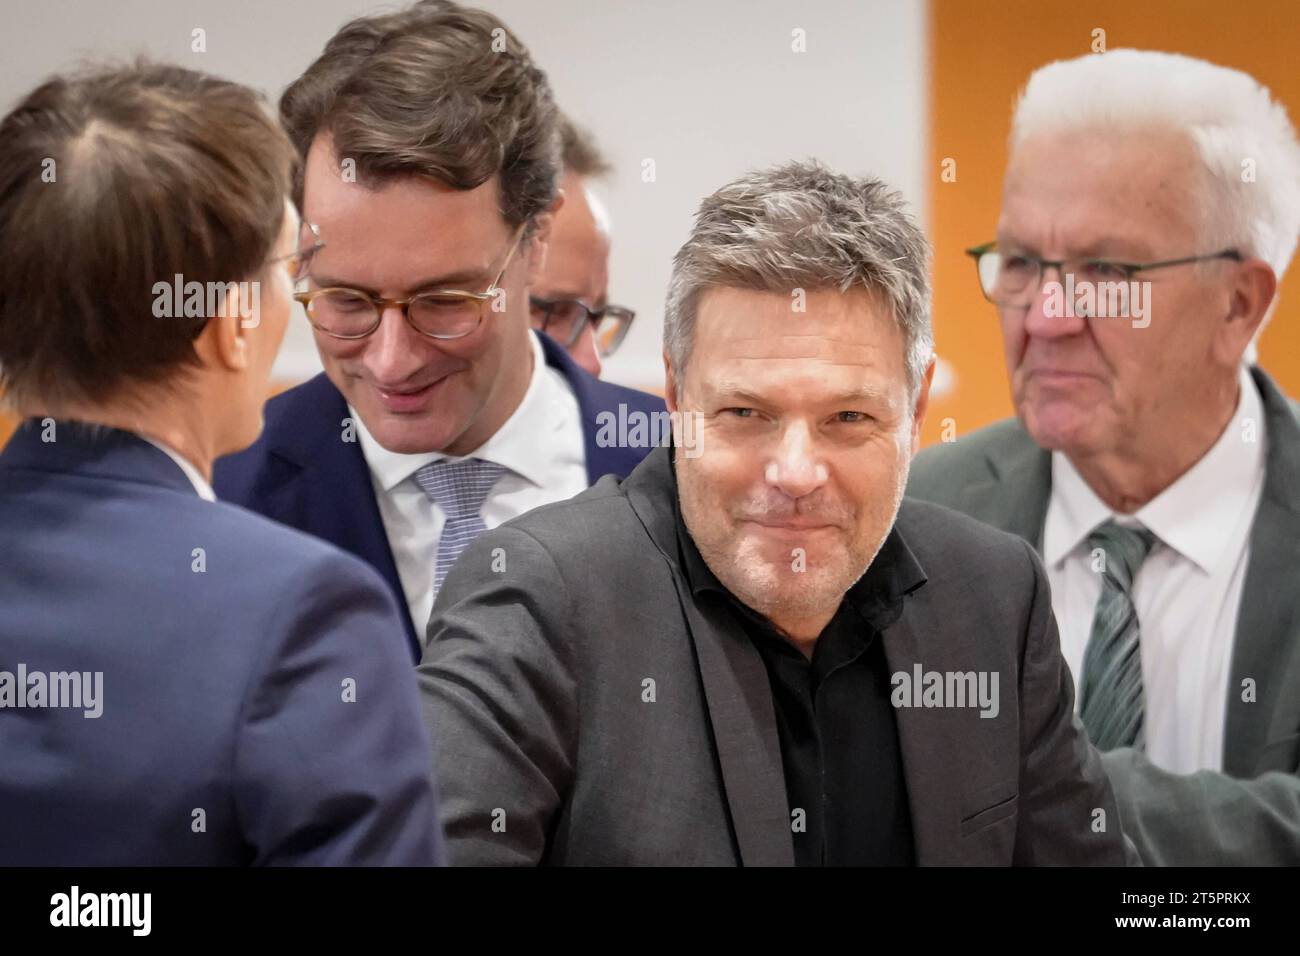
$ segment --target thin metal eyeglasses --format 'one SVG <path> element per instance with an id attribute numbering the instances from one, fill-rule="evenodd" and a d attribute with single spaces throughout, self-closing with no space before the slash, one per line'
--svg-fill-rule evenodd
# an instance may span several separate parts
<path id="1" fill-rule="evenodd" d="M 534 296 L 529 298 L 534 327 L 548 334 L 567 349 L 572 348 L 588 324 L 592 327 L 597 351 L 602 358 L 612 355 L 623 341 L 636 314 L 632 309 L 612 304 L 593 309 L 580 300 L 567 298 L 549 299 Z"/>
<path id="2" fill-rule="evenodd" d="M 300 248 L 290 253 L 267 260 L 266 265 L 269 266 L 284 262 L 288 263 L 289 271 L 292 281 L 297 282 L 301 281 L 306 275 L 312 259 L 319 250 L 325 247 L 325 243 L 320 239 L 319 228 L 313 223 L 304 221 L 301 227 L 309 231 L 313 240 L 312 245 L 306 248 Z"/>
<path id="3" fill-rule="evenodd" d="M 982 293 L 991 303 L 1007 306 L 1026 306 L 1040 287 L 1047 268 L 1055 268 L 1062 277 L 1068 274 L 1087 282 L 1128 282 L 1137 272 L 1217 259 L 1244 260 L 1239 250 L 1229 249 L 1215 253 L 1146 263 L 1129 263 L 1100 259 L 1080 258 L 1065 260 L 1047 260 L 1025 254 L 1005 255 L 997 249 L 995 241 L 965 250 L 975 261 Z"/>
<path id="4" fill-rule="evenodd" d="M 334 338 L 353 340 L 365 338 L 379 328 L 385 311 L 394 307 L 399 309 L 408 325 L 424 336 L 440 340 L 455 340 L 472 334 L 482 324 L 485 304 L 500 292 L 499 284 L 522 240 L 526 224 L 522 224 L 514 233 L 502 264 L 488 288 L 484 292 L 444 289 L 422 292 L 404 299 L 388 299 L 360 290 L 343 287 L 331 287 L 294 293 L 294 299 L 303 305 L 313 327 Z"/>

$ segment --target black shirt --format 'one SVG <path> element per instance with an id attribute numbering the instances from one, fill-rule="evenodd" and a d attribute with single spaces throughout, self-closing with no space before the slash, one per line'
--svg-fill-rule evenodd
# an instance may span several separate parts
<path id="1" fill-rule="evenodd" d="M 891 683 L 880 632 L 900 616 L 904 595 L 922 582 L 909 576 L 916 563 L 894 529 L 869 569 L 848 591 L 835 616 L 819 636 L 810 661 L 765 619 L 730 594 L 703 560 L 677 509 L 677 527 L 684 574 L 698 600 L 723 600 L 764 659 L 772 692 L 791 820 L 796 865 L 915 865 L 910 813 L 894 710 L 890 702 Z"/>

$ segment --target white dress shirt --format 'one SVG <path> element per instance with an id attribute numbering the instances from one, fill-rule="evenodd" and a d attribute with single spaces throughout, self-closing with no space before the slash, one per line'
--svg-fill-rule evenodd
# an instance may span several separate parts
<path id="1" fill-rule="evenodd" d="M 146 436 L 141 435 L 140 437 L 164 453 L 177 464 L 193 486 L 199 497 L 207 501 L 215 501 L 216 497 L 213 488 L 194 465 L 169 446 Z"/>
<path id="2" fill-rule="evenodd" d="M 495 462 L 509 469 L 489 493 L 479 515 L 489 530 L 538 506 L 571 497 L 589 487 L 579 403 L 563 374 L 547 365 L 537 337 L 530 332 L 533 352 L 533 370 L 528 387 L 518 407 L 498 431 L 468 456 Z M 364 457 L 367 461 L 381 516 L 415 629 L 421 640 L 431 612 L 438 545 L 446 515 L 417 484 L 413 475 L 424 465 L 450 456 L 441 453 L 401 454 L 385 450 L 367 430 L 359 415 L 350 407 Z"/>
<path id="3" fill-rule="evenodd" d="M 1262 400 L 1246 368 L 1241 369 L 1237 409 L 1216 443 L 1182 476 L 1132 516 L 1117 515 L 1097 497 L 1063 453 L 1052 455 L 1052 489 L 1044 528 L 1043 551 L 1061 636 L 1062 652 L 1078 684 L 1101 582 L 1093 570 L 1087 536 L 1096 526 L 1113 517 L 1121 524 L 1140 524 L 1155 534 L 1157 541 L 1135 577 L 1132 595 L 1139 623 L 1145 702 L 1146 754 L 1155 765 L 1175 773 L 1222 769 L 1224 726 L 1233 645 L 1250 549 L 1248 541 L 1265 479 L 1266 445 Z"/>

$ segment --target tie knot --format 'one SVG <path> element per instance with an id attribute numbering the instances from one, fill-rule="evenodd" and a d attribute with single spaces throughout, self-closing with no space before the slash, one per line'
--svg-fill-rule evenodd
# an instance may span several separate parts
<path id="1" fill-rule="evenodd" d="M 1089 548 L 1102 550 L 1107 561 L 1104 571 L 1113 575 L 1125 589 L 1129 588 L 1138 570 L 1154 545 L 1155 535 L 1146 528 L 1122 525 L 1109 518 L 1088 535 Z"/>
<path id="2" fill-rule="evenodd" d="M 509 470 L 500 464 L 477 458 L 441 459 L 420 468 L 415 475 L 416 483 L 445 513 L 449 521 L 477 516 L 486 498 L 496 483 Z"/>

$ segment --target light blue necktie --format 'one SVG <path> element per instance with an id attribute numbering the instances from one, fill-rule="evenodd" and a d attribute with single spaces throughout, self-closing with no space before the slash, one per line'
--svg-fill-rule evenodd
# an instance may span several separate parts
<path id="1" fill-rule="evenodd" d="M 1101 549 L 1104 555 L 1101 592 L 1095 609 L 1089 641 L 1085 651 L 1079 694 L 1081 719 L 1094 745 L 1102 751 L 1129 746 L 1144 747 L 1144 690 L 1141 663 L 1140 627 L 1131 594 L 1134 577 L 1154 544 L 1155 536 L 1145 528 L 1125 527 L 1109 519 L 1094 530 L 1087 539 L 1090 549 Z"/>
<path id="2" fill-rule="evenodd" d="M 508 469 L 497 463 L 475 458 L 441 459 L 420 468 L 415 475 L 416 482 L 444 513 L 446 520 L 439 539 L 433 588 L 435 599 L 450 568 L 469 544 L 486 529 L 480 511 L 491 490 Z"/>

